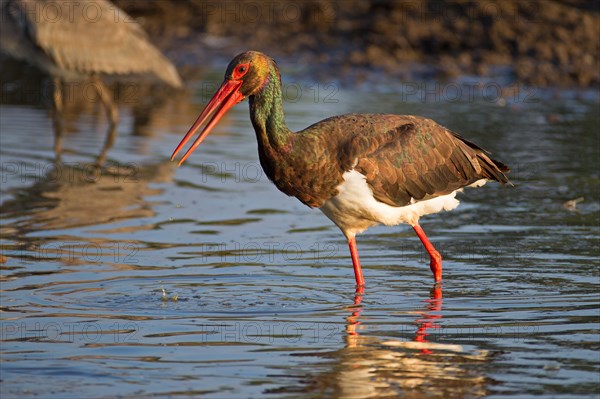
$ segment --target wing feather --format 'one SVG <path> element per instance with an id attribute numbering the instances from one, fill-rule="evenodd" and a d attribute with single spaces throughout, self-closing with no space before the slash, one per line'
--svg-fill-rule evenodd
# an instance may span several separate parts
<path id="1" fill-rule="evenodd" d="M 508 168 L 501 163 L 490 158 L 483 149 L 428 119 L 410 116 L 380 115 L 366 115 L 361 117 L 369 119 L 373 129 L 356 132 L 341 149 L 340 158 L 352 158 L 352 163 L 347 159 L 341 163 L 348 170 L 351 163 L 356 170 L 365 175 L 376 199 L 393 206 L 404 206 L 416 201 L 428 199 L 447 194 L 482 179 L 496 180 L 504 184 L 510 183 L 504 172 L 508 172 Z"/>

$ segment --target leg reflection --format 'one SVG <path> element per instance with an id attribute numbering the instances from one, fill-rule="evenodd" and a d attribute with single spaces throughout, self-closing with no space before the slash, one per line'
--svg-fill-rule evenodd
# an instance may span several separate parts
<path id="1" fill-rule="evenodd" d="M 354 299 L 354 304 L 350 307 L 351 313 L 346 319 L 348 322 L 346 326 L 346 331 L 349 336 L 358 336 L 358 332 L 356 330 L 357 326 L 361 324 L 360 321 L 357 320 L 362 310 L 362 306 L 361 304 L 364 294 L 364 286 L 357 286 Z"/>
<path id="2" fill-rule="evenodd" d="M 63 100 L 62 81 L 58 78 L 53 78 L 53 110 L 52 114 L 54 135 L 54 142 L 55 162 L 60 164 L 62 153 L 62 140 L 63 128 L 62 124 L 63 112 Z"/>
<path id="3" fill-rule="evenodd" d="M 107 153 L 114 143 L 116 136 L 116 129 L 119 119 L 119 113 L 116 104 L 112 99 L 110 90 L 99 78 L 95 78 L 94 81 L 101 101 L 105 109 L 109 125 L 104 145 L 96 160 L 96 165 L 102 166 L 106 159 Z"/>
<path id="4" fill-rule="evenodd" d="M 430 292 L 430 298 L 424 301 L 427 303 L 427 310 L 421 314 L 421 318 L 417 319 L 417 322 L 419 326 L 416 333 L 414 341 L 419 342 L 428 342 L 427 337 L 430 334 L 429 329 L 436 329 L 440 327 L 437 323 L 443 316 L 440 314 L 434 314 L 431 312 L 440 312 L 442 309 L 443 294 L 442 293 L 442 284 L 436 283 Z M 429 354 L 433 353 L 428 349 L 424 348 L 420 351 L 425 354 Z"/>

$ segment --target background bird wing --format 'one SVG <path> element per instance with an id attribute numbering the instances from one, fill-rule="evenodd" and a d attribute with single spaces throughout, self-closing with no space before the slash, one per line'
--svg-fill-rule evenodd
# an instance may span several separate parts
<path id="1" fill-rule="evenodd" d="M 482 179 L 496 180 L 504 184 L 510 182 L 503 172 L 508 172 L 508 168 L 501 163 L 490 158 L 483 149 L 428 119 L 410 116 L 381 115 L 351 116 L 359 119 L 358 123 L 359 129 L 342 148 L 340 155 L 341 165 L 345 171 L 354 169 L 364 175 L 377 200 L 393 206 L 405 206 L 414 201 L 424 200 L 447 194 Z"/>
<path id="2" fill-rule="evenodd" d="M 152 74 L 176 88 L 181 86 L 181 80 L 173 65 L 149 42 L 145 33 L 139 24 L 122 10 L 106 0 L 81 0 L 74 2 L 27 0 L 18 0 L 21 10 L 19 17 L 26 19 L 29 34 L 39 47 L 62 68 L 83 73 L 128 74 L 148 73 Z"/>

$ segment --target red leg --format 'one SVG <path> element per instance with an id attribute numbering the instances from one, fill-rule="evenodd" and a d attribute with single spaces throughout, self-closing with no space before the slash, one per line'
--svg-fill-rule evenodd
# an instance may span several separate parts
<path id="1" fill-rule="evenodd" d="M 355 237 L 351 237 L 353 238 L 348 239 L 348 242 L 351 255 L 353 264 L 356 282 L 357 287 L 364 286 L 364 280 L 360 263 L 356 244 Z"/>
<path id="2" fill-rule="evenodd" d="M 430 267 L 434 275 L 435 282 L 441 281 L 442 277 L 442 258 L 438 251 L 435 249 L 425 234 L 422 228 L 418 224 L 414 224 L 413 228 L 418 236 L 425 247 L 430 256 Z"/>

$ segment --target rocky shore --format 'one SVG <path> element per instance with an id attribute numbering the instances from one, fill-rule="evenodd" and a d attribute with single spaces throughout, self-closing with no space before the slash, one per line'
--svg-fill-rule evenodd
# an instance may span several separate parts
<path id="1" fill-rule="evenodd" d="M 193 0 L 115 0 L 116 4 L 140 22 L 155 42 L 183 69 L 188 65 L 211 65 L 211 60 L 226 61 L 237 52 L 249 49 L 261 50 L 287 62 L 312 69 L 320 67 L 319 73 L 360 78 L 362 73 L 375 73 L 403 78 L 426 75 L 438 78 L 472 75 L 487 77 L 504 76 L 508 82 L 543 87 L 598 87 L 600 82 L 599 48 L 600 26 L 600 3 L 594 0 L 526 0 L 470 1 L 464 0 L 430 1 L 406 0 L 402 1 L 358 0 L 335 1 L 325 0 L 243 0 L 239 1 Z"/>

